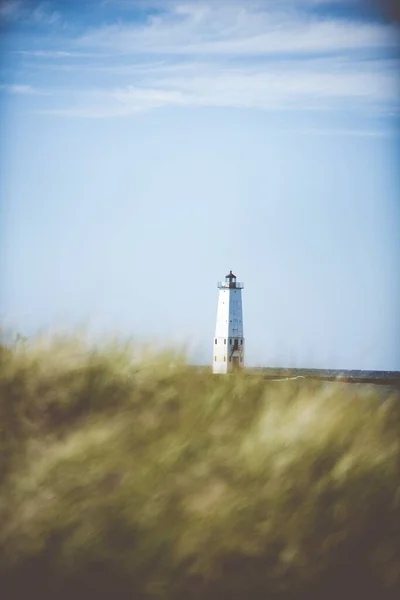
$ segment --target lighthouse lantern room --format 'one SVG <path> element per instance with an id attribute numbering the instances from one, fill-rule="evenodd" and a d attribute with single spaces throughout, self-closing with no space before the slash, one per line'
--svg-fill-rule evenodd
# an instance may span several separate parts
<path id="1" fill-rule="evenodd" d="M 243 283 L 238 282 L 235 275 L 230 271 L 223 282 L 218 283 L 219 294 L 216 325 L 213 348 L 213 373 L 218 374 L 225 374 L 240 369 L 244 367 L 244 350 L 245 344 L 243 334 L 242 295 Z"/>

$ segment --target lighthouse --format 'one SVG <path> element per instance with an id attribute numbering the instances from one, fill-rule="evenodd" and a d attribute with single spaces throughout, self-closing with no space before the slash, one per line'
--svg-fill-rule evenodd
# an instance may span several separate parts
<path id="1" fill-rule="evenodd" d="M 235 275 L 230 271 L 223 282 L 219 282 L 217 286 L 219 290 L 217 316 L 214 340 L 213 341 L 213 374 L 225 374 L 243 368 L 244 364 L 244 347 L 243 326 L 242 303 L 242 294 L 243 284 L 238 282 Z"/>

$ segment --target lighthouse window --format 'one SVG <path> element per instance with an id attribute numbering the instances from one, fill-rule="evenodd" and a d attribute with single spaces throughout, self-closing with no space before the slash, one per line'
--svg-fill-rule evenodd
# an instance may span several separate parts
<path id="1" fill-rule="evenodd" d="M 224 362 L 226 362 L 226 356 L 224 356 Z"/>
<path id="2" fill-rule="evenodd" d="M 232 340 L 230 337 L 229 342 L 230 346 L 232 344 Z"/>
<path id="3" fill-rule="evenodd" d="M 225 346 L 227 341 L 225 338 L 224 341 Z"/>
<path id="4" fill-rule="evenodd" d="M 215 339 L 215 344 L 217 344 L 217 339 Z"/>
<path id="5" fill-rule="evenodd" d="M 214 360 L 216 362 L 217 362 L 217 358 L 215 355 Z"/>
<path id="6" fill-rule="evenodd" d="M 243 345 L 243 340 L 241 340 L 241 345 Z"/>

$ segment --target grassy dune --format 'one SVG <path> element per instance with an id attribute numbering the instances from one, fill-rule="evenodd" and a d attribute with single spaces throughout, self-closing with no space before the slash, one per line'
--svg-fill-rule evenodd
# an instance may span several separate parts
<path id="1" fill-rule="evenodd" d="M 399 598 L 400 590 L 400 403 L 397 395 L 382 400 L 379 389 L 315 382 L 267 382 L 256 376 L 217 377 L 188 367 L 177 354 L 140 355 L 131 348 L 112 343 L 93 350 L 77 340 L 53 340 L 31 345 L 22 344 L 0 351 L 0 586 L 2 598 L 87 598 L 203 600 L 208 599 L 276 599 Z"/>

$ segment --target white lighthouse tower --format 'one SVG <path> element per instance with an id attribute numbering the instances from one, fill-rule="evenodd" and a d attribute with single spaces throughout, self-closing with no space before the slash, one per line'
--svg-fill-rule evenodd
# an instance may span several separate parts
<path id="1" fill-rule="evenodd" d="M 236 280 L 236 276 L 230 271 L 223 282 L 218 283 L 219 292 L 217 317 L 213 349 L 213 373 L 218 374 L 224 374 L 244 367 L 244 343 L 243 330 L 242 297 L 241 292 L 244 286 Z"/>

